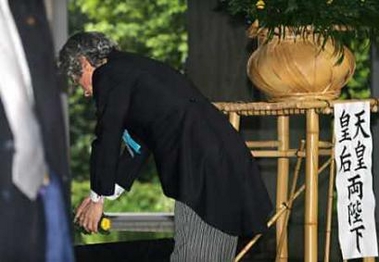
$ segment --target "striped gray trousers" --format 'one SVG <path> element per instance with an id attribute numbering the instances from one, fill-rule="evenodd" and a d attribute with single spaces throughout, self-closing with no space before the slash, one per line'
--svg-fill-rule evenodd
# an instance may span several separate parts
<path id="1" fill-rule="evenodd" d="M 170 258 L 170 262 L 228 262 L 233 261 L 237 245 L 238 238 L 227 234 L 205 223 L 192 209 L 177 200 L 175 206 L 175 233 L 174 237 L 175 243 L 173 251 Z"/>

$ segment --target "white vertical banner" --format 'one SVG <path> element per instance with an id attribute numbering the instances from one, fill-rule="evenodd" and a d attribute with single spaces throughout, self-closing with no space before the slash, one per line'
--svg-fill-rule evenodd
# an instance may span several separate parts
<path id="1" fill-rule="evenodd" d="M 334 109 L 335 149 L 336 173 L 337 203 L 339 238 L 343 259 L 351 259 L 365 257 L 374 257 L 378 255 L 376 228 L 375 227 L 375 199 L 373 191 L 372 174 L 372 137 L 370 129 L 370 106 L 368 102 L 355 102 L 351 103 L 335 104 Z"/>

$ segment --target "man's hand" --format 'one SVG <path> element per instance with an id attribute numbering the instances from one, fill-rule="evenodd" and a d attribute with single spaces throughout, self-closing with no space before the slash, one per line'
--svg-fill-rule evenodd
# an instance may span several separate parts
<path id="1" fill-rule="evenodd" d="M 103 202 L 101 201 L 97 202 L 93 202 L 90 198 L 91 197 L 86 197 L 82 202 L 77 209 L 75 217 L 75 222 L 79 223 L 87 232 L 92 233 L 97 233 L 98 231 L 98 224 L 101 218 L 103 211 Z"/>

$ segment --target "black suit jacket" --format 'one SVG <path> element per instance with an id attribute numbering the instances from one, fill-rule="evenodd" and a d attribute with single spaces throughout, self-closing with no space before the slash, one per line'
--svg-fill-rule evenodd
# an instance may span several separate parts
<path id="1" fill-rule="evenodd" d="M 129 189 L 147 155 L 151 152 L 154 156 L 163 190 L 166 195 L 185 203 L 198 213 L 206 222 L 230 234 L 237 235 L 245 235 L 260 232 L 266 228 L 266 220 L 271 209 L 271 203 L 253 158 L 243 139 L 230 124 L 225 116 L 214 107 L 183 75 L 162 63 L 132 54 L 115 51 L 109 55 L 107 63 L 95 70 L 93 77 L 94 96 L 97 108 L 96 140 L 93 142 L 91 160 L 91 186 L 94 191 L 103 195 L 113 194 L 114 182 Z M 142 152 L 132 157 L 126 149 L 120 156 L 121 136 L 125 128 L 142 144 Z"/>
<path id="2" fill-rule="evenodd" d="M 48 166 L 65 181 L 66 190 L 68 194 L 69 180 L 69 173 L 67 148 L 64 123 L 61 105 L 60 92 L 58 86 L 55 68 L 53 46 L 43 0 L 10 0 L 9 4 L 22 42 L 31 75 L 35 101 L 36 114 L 41 128 L 45 154 Z M 45 260 L 45 223 L 42 202 L 39 196 L 36 201 L 31 201 L 20 192 L 12 183 L 12 162 L 14 150 L 12 134 L 1 101 L 0 102 L 0 208 L 1 212 L 0 219 L 0 261 L 33 261 L 40 262 Z"/>

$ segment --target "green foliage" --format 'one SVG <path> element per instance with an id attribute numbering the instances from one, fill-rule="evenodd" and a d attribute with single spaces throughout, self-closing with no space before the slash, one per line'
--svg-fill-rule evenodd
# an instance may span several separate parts
<path id="1" fill-rule="evenodd" d="M 274 34 L 274 30 L 278 32 L 283 26 L 295 28 L 295 32 L 303 33 L 307 30 L 307 26 L 311 25 L 317 33 L 321 34 L 326 39 L 331 38 L 345 44 L 352 39 L 373 37 L 377 37 L 379 33 L 379 1 L 375 0 L 269 0 L 265 1 L 249 0 L 220 0 L 220 3 L 233 15 L 237 14 L 242 15 L 247 19 L 248 23 L 259 21 L 259 27 L 268 29 L 269 35 Z M 279 31 L 283 35 L 286 31 Z M 341 27 L 345 30 L 340 31 Z"/>
<path id="2" fill-rule="evenodd" d="M 83 180 L 88 179 L 89 171 L 90 146 L 93 139 L 93 134 L 95 123 L 95 118 L 94 107 L 92 104 L 92 99 L 85 98 L 83 95 L 83 91 L 77 86 L 70 95 L 69 100 L 70 133 L 70 149 L 71 169 L 73 172 L 75 179 Z"/>
<path id="3" fill-rule="evenodd" d="M 71 29 L 75 31 L 84 29 L 87 31 L 100 31 L 108 35 L 120 44 L 122 49 L 142 54 L 166 62 L 181 70 L 184 61 L 187 55 L 187 34 L 185 28 L 185 17 L 186 5 L 185 1 L 181 0 L 174 1 L 170 0 L 130 0 L 126 1 L 102 0 L 77 0 L 70 2 L 70 11 L 75 14 L 81 13 L 74 21 L 85 21 L 84 26 L 72 26 Z"/>
<path id="4" fill-rule="evenodd" d="M 356 69 L 354 74 L 351 80 L 347 83 L 347 87 L 343 89 L 342 98 L 349 99 L 362 99 L 369 98 L 371 94 L 370 89 L 370 78 L 371 70 L 370 63 L 371 65 L 370 54 L 370 44 L 368 39 L 362 41 L 354 40 L 350 42 L 350 47 L 355 57 L 356 63 Z"/>
<path id="5" fill-rule="evenodd" d="M 104 208 L 105 212 L 173 212 L 174 202 L 173 200 L 165 197 L 158 183 L 143 183 L 136 181 L 130 191 L 125 193 L 116 200 L 112 201 L 105 200 Z M 87 235 L 76 232 L 75 235 L 75 243 L 77 244 L 107 242 L 149 238 L 166 237 L 170 235 L 161 233 L 160 234 L 146 233 L 145 234 L 126 232 L 112 232 L 108 235 Z M 74 207 L 77 207 L 84 198 L 88 196 L 89 188 L 89 182 L 87 181 L 82 182 L 74 180 L 72 184 L 72 202 Z"/>
<path id="6" fill-rule="evenodd" d="M 114 201 L 106 201 L 105 205 L 105 209 L 109 212 L 166 212 L 173 211 L 173 200 L 167 198 L 163 194 L 159 183 L 141 183 L 137 181 L 133 186 L 131 190 L 124 195 L 118 199 Z"/>
<path id="7" fill-rule="evenodd" d="M 130 191 L 125 193 L 117 199 L 113 201 L 105 201 L 104 208 L 106 212 L 168 212 L 173 211 L 173 200 L 165 197 L 159 184 L 160 183 L 143 183 L 136 181 Z M 74 180 L 72 184 L 72 203 L 74 207 L 77 207 L 84 198 L 88 196 L 89 190 L 89 181 L 76 181 Z"/>

